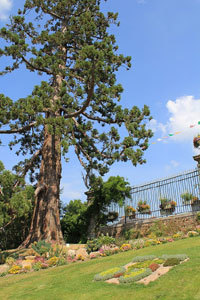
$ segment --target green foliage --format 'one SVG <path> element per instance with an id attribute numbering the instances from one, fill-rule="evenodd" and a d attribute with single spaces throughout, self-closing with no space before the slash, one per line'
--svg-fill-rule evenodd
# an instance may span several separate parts
<path id="1" fill-rule="evenodd" d="M 160 258 L 165 260 L 173 258 L 175 258 L 181 261 L 183 261 L 189 258 L 188 257 L 186 254 L 169 255 L 164 254 L 164 256 L 163 254 Z"/>
<path id="2" fill-rule="evenodd" d="M 89 240 L 88 239 L 86 248 L 88 253 L 94 252 L 100 249 L 101 245 L 98 239 L 92 239 L 94 240 Z"/>
<path id="3" fill-rule="evenodd" d="M 110 245 L 115 244 L 115 238 L 111 237 L 107 235 L 103 235 L 103 234 L 97 238 L 92 240 L 88 240 L 87 243 L 87 251 L 88 253 L 97 251 L 98 250 L 104 245 Z"/>
<path id="4" fill-rule="evenodd" d="M 102 272 L 94 276 L 94 280 L 97 281 L 104 281 L 110 279 L 114 277 L 118 277 L 120 275 L 124 274 L 126 270 L 124 267 L 117 267 L 110 269 Z"/>
<path id="5" fill-rule="evenodd" d="M 186 192 L 182 194 L 181 193 L 181 197 L 183 200 L 184 204 L 186 204 L 190 203 L 191 199 L 192 201 L 193 195 L 191 194 L 192 193 Z"/>
<path id="6" fill-rule="evenodd" d="M 47 74 L 49 79 L 34 87 L 32 94 L 15 102 L 1 94 L 2 109 L 0 121 L 0 125 L 9 125 L 13 120 L 12 129 L 32 123 L 33 131 L 28 126 L 22 133 L 22 138 L 14 140 L 10 144 L 11 148 L 19 142 L 22 146 L 19 151 L 23 154 L 32 153 L 37 150 L 44 137 L 43 125 L 46 124 L 50 133 L 54 132 L 61 137 L 62 153 L 65 156 L 71 146 L 78 147 L 75 154 L 82 159 L 82 166 L 88 159 L 92 168 L 98 170 L 102 176 L 115 161 L 124 161 L 131 160 L 133 165 L 144 163 L 143 152 L 148 146 L 148 139 L 152 136 L 152 132 L 145 127 L 146 120 L 150 119 L 150 113 L 146 104 L 141 111 L 136 105 L 129 110 L 118 105 L 123 89 L 121 85 L 117 83 L 116 73 L 122 65 L 129 69 L 131 65 L 131 57 L 118 54 L 115 37 L 109 31 L 111 24 L 118 25 L 116 13 L 109 12 L 106 16 L 100 10 L 100 1 L 81 0 L 59 1 L 50 2 L 45 0 L 33 2 L 26 0 L 23 8 L 19 10 L 17 15 L 11 17 L 11 25 L 1 28 L 0 37 L 5 40 L 6 46 L 0 50 L 1 56 L 10 56 L 14 63 L 2 70 L 1 74 L 6 74 L 18 68 L 22 63 L 30 72 L 36 72 L 40 75 Z M 120 138 L 117 128 L 123 124 L 128 133 L 126 137 Z M 106 123 L 110 128 L 103 132 L 91 121 L 98 121 L 103 127 Z M 40 26 L 36 25 L 38 16 L 40 20 Z M 48 110 L 50 114 L 43 114 Z M 71 118 L 76 117 L 76 122 Z M 28 11 L 32 11 L 31 16 Z M 59 76 L 60 81 L 56 80 Z"/>
<path id="7" fill-rule="evenodd" d="M 3 164 L 4 163 L 0 162 L 0 247 L 3 249 L 17 248 L 23 240 L 28 232 L 33 207 L 34 199 L 34 189 L 32 186 L 26 185 L 23 179 L 17 175 L 5 169 Z"/>
<path id="8" fill-rule="evenodd" d="M 163 265 L 164 267 L 177 265 L 180 264 L 180 260 L 179 259 L 174 257 L 175 258 L 169 258 L 165 261 Z"/>
<path id="9" fill-rule="evenodd" d="M 124 275 L 119 278 L 119 282 L 122 283 L 129 283 L 141 280 L 141 279 L 146 277 L 150 275 L 152 272 L 152 270 L 148 268 L 144 268 L 146 269 L 136 269 L 129 273 L 125 273 Z"/>
<path id="10" fill-rule="evenodd" d="M 129 270 L 130 267 L 130 271 L 131 269 L 132 268 L 136 268 L 134 269 L 141 268 L 145 268 L 149 267 L 153 262 L 154 264 L 154 260 L 147 260 L 139 262 L 138 262 L 134 264 L 134 265 L 129 267 L 128 270 Z"/>
<path id="11" fill-rule="evenodd" d="M 64 240 L 68 243 L 77 243 L 81 241 L 84 242 L 86 241 L 87 229 L 87 225 L 88 221 L 86 217 L 87 204 L 86 203 L 82 203 L 81 200 L 71 200 L 63 209 L 61 222 L 61 226 L 64 238 Z"/>
<path id="12" fill-rule="evenodd" d="M 51 248 L 51 244 L 46 242 L 45 240 L 40 240 L 42 241 L 35 242 L 31 245 L 34 251 L 35 250 L 39 255 L 43 255 L 49 252 L 50 252 Z"/>
<path id="13" fill-rule="evenodd" d="M 13 138 L 9 145 L 11 150 L 16 146 L 16 154 L 21 154 L 29 158 L 19 163 L 15 168 L 17 172 L 23 175 L 29 171 L 31 181 L 39 179 L 36 172 L 42 161 L 47 167 L 49 164 L 40 153 L 45 140 L 50 135 L 57 142 L 54 150 L 57 156 L 61 155 L 67 160 L 68 151 L 72 147 L 85 170 L 96 170 L 100 175 L 104 175 L 115 161 L 131 161 L 134 166 L 145 163 L 143 156 L 144 152 L 148 147 L 148 142 L 152 134 L 151 130 L 146 129 L 146 123 L 151 119 L 149 109 L 146 105 L 141 109 L 134 105 L 131 109 L 121 107 L 119 103 L 123 89 L 117 81 L 116 73 L 122 66 L 129 70 L 131 66 L 131 57 L 126 57 L 118 53 L 115 36 L 109 32 L 111 24 L 118 25 L 117 13 L 109 12 L 105 15 L 100 9 L 100 0 L 76 0 L 34 1 L 26 0 L 23 7 L 19 9 L 16 15 L 10 18 L 10 24 L 0 29 L 0 37 L 3 42 L 0 51 L 0 56 L 8 57 L 11 64 L 2 69 L 1 75 L 7 74 L 24 65 L 31 72 L 35 72 L 39 75 L 45 75 L 46 80 L 35 86 L 29 96 L 14 101 L 0 93 L 0 134 L 13 133 Z M 118 179 L 113 179 L 105 184 L 102 192 L 105 196 L 105 204 L 110 202 L 113 194 L 112 187 L 117 193 L 115 199 L 118 203 L 123 203 L 126 190 Z M 14 196 L 13 202 L 16 203 L 22 195 Z M 118 131 L 122 125 L 125 129 L 121 136 Z M 15 137 L 19 134 L 19 138 Z"/>
<path id="14" fill-rule="evenodd" d="M 157 257 L 154 255 L 147 255 L 145 256 L 137 256 L 133 258 L 132 262 L 140 262 L 149 261 L 150 259 L 150 261 L 155 259 Z"/>
<path id="15" fill-rule="evenodd" d="M 200 221 L 200 212 L 197 212 L 196 217 L 196 219 L 199 223 Z"/>
<path id="16" fill-rule="evenodd" d="M 34 271 L 38 271 L 42 269 L 42 263 L 40 262 L 36 262 L 32 267 Z"/>
<path id="17" fill-rule="evenodd" d="M 132 228 L 128 230 L 125 229 L 123 232 L 123 234 L 126 240 L 137 239 L 141 237 L 141 233 L 140 230 L 139 230 Z"/>
<path id="18" fill-rule="evenodd" d="M 103 234 L 99 236 L 97 240 L 98 240 L 98 241 L 101 246 L 104 245 L 108 245 L 115 244 L 115 238 L 111 237 L 108 235 L 103 235 Z"/>

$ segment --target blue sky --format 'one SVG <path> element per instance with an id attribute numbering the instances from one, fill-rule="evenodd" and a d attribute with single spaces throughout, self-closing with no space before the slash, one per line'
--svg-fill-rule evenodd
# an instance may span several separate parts
<path id="1" fill-rule="evenodd" d="M 141 107 L 146 103 L 150 108 L 153 119 L 150 125 L 155 134 L 150 142 L 154 142 L 145 153 L 146 164 L 134 167 L 129 163 L 115 163 L 106 177 L 118 175 L 123 176 L 133 185 L 172 175 L 196 167 L 192 156 L 199 153 L 194 151 L 192 143 L 193 136 L 200 132 L 200 126 L 196 125 L 200 118 L 200 36 L 199 32 L 200 24 L 200 0 L 109 0 L 101 6 L 104 11 L 112 11 L 119 12 L 120 27 L 111 27 L 111 31 L 115 34 L 121 54 L 132 56 L 132 67 L 130 71 L 121 70 L 118 75 L 118 81 L 122 83 L 124 90 L 121 104 L 129 108 L 134 105 Z M 23 69 L 0 78 L 0 92 L 15 100 L 31 93 L 33 86 L 39 83 L 41 78 Z M 64 202 L 77 198 L 85 200 L 84 191 L 86 190 L 83 184 L 81 175 L 82 169 L 71 150 L 69 164 L 63 163 L 62 185 L 63 193 L 61 197 Z M 23 5 L 24 1 L 0 0 L 0 27 L 5 24 L 9 15 L 14 13 L 17 9 Z M 0 158 L 9 170 L 19 158 L 6 147 L 0 147 Z M 180 131 L 181 133 L 160 141 L 161 137 Z M 3 136 L 3 144 L 8 145 L 8 137 Z M 0 65 L 5 64 L 5 59 L 1 59 Z M 194 124 L 195 128 L 188 128 Z"/>

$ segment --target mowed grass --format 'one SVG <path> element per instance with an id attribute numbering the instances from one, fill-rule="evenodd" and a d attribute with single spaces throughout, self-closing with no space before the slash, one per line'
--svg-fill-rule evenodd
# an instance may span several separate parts
<path id="1" fill-rule="evenodd" d="M 130 251 L 99 259 L 72 264 L 64 266 L 27 274 L 22 274 L 8 277 L 0 278 L 0 300 L 10 299 L 17 300 L 29 299 L 38 300 L 60 300 L 64 299 L 75 300 L 98 300 L 102 299 L 131 300 L 153 300 L 158 299 L 163 300 L 167 299 L 174 300 L 182 299 L 187 300 L 200 299 L 200 237 L 194 237 L 166 244 L 150 247 L 135 251 Z M 131 261 L 134 256 L 154 254 L 156 255 L 167 254 L 180 254 L 184 253 L 191 257 L 189 261 L 174 268 L 165 275 L 161 277 L 156 281 L 151 283 L 147 286 L 140 285 L 135 283 L 123 285 L 113 285 L 102 282 L 93 282 L 94 275 L 102 271 L 115 266 L 121 266 Z"/>

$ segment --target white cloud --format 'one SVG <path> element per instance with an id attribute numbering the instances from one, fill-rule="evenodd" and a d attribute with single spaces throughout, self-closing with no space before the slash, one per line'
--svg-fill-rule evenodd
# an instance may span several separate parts
<path id="1" fill-rule="evenodd" d="M 12 0 L 0 0 L 0 20 L 4 20 L 3 21 L 7 19 L 8 17 L 8 13 L 12 8 Z"/>
<path id="2" fill-rule="evenodd" d="M 192 96 L 185 96 L 179 98 L 175 100 L 169 100 L 166 105 L 169 115 L 169 120 L 164 124 L 160 123 L 156 120 L 151 120 L 149 127 L 155 132 L 160 132 L 160 137 L 171 133 L 176 135 L 173 136 L 169 139 L 178 142 L 185 142 L 192 141 L 193 137 L 199 133 L 200 133 L 200 125 L 198 125 L 198 121 L 200 121 L 200 99 L 196 99 Z"/>

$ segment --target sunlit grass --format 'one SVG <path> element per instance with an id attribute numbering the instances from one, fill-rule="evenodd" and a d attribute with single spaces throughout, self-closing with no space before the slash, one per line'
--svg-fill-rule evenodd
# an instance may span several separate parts
<path id="1" fill-rule="evenodd" d="M 60 300 L 64 299 L 75 300 L 96 300 L 100 299 L 133 300 L 153 300 L 158 299 L 163 300 L 167 299 L 176 300 L 183 299 L 187 300 L 200 299 L 200 237 L 194 237 L 162 245 L 150 247 L 135 251 L 130 251 L 118 254 L 112 256 L 89 261 L 72 264 L 65 266 L 43 270 L 36 272 L 11 276 L 10 277 L 0 278 L 0 299 L 11 299 L 15 300 L 19 299 L 48 300 Z M 184 253 L 190 257 L 189 261 L 183 264 L 177 266 L 165 275 L 161 277 L 156 281 L 151 283 L 147 286 L 139 285 L 135 283 L 124 285 L 112 285 L 102 282 L 93 282 L 94 275 L 104 270 L 117 266 L 121 266 L 131 261 L 134 256 L 153 254 L 157 255 L 166 254 L 179 254 Z"/>

